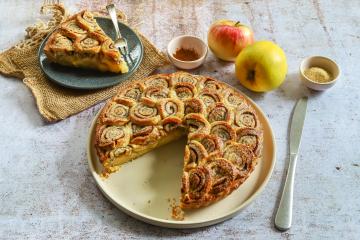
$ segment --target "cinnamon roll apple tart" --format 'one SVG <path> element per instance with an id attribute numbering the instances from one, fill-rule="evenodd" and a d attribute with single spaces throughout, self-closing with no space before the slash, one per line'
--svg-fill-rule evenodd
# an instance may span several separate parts
<path id="1" fill-rule="evenodd" d="M 128 66 L 118 51 L 114 46 L 114 42 L 104 32 L 97 23 L 91 12 L 85 10 L 71 17 L 60 25 L 49 37 L 44 47 L 44 51 L 48 59 L 53 62 L 63 65 L 84 68 L 91 68 L 103 71 L 108 71 L 118 73 L 124 73 L 128 72 Z"/>
<path id="2" fill-rule="evenodd" d="M 223 83 L 212 78 L 190 74 L 183 72 L 178 72 L 171 74 L 159 74 L 123 86 L 113 98 L 109 100 L 101 112 L 96 125 L 96 134 L 95 147 L 99 158 L 103 166 L 105 176 L 116 171 L 120 165 L 160 146 L 183 136 L 187 136 L 187 144 L 185 148 L 181 195 L 181 208 L 185 209 L 202 207 L 222 199 L 240 186 L 249 176 L 254 169 L 262 154 L 263 130 L 254 109 L 240 93 Z"/>

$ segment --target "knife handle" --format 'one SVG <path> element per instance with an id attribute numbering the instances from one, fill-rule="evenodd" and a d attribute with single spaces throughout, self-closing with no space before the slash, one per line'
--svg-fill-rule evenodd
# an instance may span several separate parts
<path id="1" fill-rule="evenodd" d="M 275 224 L 276 228 L 282 231 L 286 231 L 287 230 L 291 227 L 292 219 L 293 196 L 293 192 L 295 172 L 296 165 L 297 159 L 297 154 L 290 154 L 290 159 L 286 178 L 281 198 L 275 218 Z"/>

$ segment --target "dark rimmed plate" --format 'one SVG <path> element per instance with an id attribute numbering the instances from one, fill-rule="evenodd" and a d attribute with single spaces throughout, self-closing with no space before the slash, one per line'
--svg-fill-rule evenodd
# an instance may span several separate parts
<path id="1" fill-rule="evenodd" d="M 85 69 L 63 66 L 49 61 L 44 52 L 44 46 L 50 34 L 43 41 L 40 46 L 38 53 L 39 60 L 41 69 L 48 78 L 50 80 L 65 87 L 76 89 L 98 89 L 112 86 L 128 79 L 133 74 L 140 64 L 142 60 L 144 51 L 142 43 L 138 35 L 133 30 L 123 23 L 119 22 L 119 28 L 122 34 L 127 40 L 130 54 L 132 61 L 127 56 L 129 68 L 129 72 L 124 74 L 118 74 L 107 72 L 103 72 L 89 69 Z M 114 40 L 116 35 L 111 20 L 106 18 L 97 17 L 96 21 L 106 34 Z"/>

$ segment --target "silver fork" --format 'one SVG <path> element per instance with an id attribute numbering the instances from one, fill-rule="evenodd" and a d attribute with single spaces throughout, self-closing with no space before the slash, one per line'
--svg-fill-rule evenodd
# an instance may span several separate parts
<path id="1" fill-rule="evenodd" d="M 106 6 L 106 8 L 110 16 L 114 26 L 116 34 L 116 40 L 114 41 L 115 45 L 120 51 L 121 54 L 125 56 L 128 55 L 128 47 L 127 40 L 124 38 L 122 36 L 119 29 L 117 18 L 117 16 L 114 4 L 110 4 Z"/>

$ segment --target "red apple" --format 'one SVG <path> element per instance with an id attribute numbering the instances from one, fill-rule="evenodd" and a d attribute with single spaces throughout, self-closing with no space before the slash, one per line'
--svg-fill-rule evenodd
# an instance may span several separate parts
<path id="1" fill-rule="evenodd" d="M 254 35 L 252 30 L 248 27 L 238 22 L 230 20 L 219 20 L 214 23 L 211 26 L 208 33 L 208 43 L 209 47 L 214 54 L 219 58 L 226 61 L 234 61 L 239 53 L 243 49 L 254 42 Z"/>

